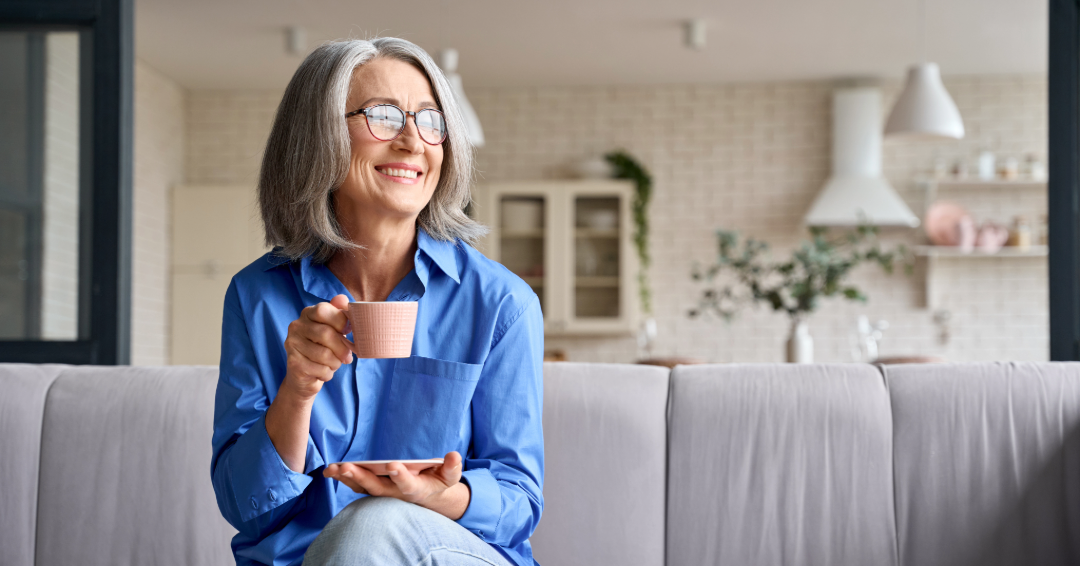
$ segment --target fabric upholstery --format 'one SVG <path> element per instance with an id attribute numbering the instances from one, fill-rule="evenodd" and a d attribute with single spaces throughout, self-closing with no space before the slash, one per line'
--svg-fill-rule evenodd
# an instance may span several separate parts
<path id="1" fill-rule="evenodd" d="M 742 565 L 888 565 L 897 564 L 891 470 L 891 435 L 889 402 L 881 374 L 870 365 L 751 365 L 678 366 L 672 373 L 672 389 L 668 485 L 667 566 Z"/>
<path id="2" fill-rule="evenodd" d="M 45 408 L 36 553 L 38 566 L 97 565 L 225 565 L 234 563 L 228 540 L 236 533 L 223 519 L 216 505 L 209 472 L 213 410 L 217 371 L 216 367 L 97 367 L 67 369 L 57 378 L 49 393 Z"/>
<path id="3" fill-rule="evenodd" d="M 531 540 L 537 562 L 551 566 L 616 564 L 642 566 L 664 565 L 664 503 L 668 370 L 651 366 L 602 364 L 548 363 L 544 367 L 545 504 L 543 516 Z"/>
<path id="4" fill-rule="evenodd" d="M 34 546 L 37 509 L 39 465 L 42 421 L 48 389 L 65 366 L 52 365 L 0 364 L 0 472 L 0 564 L 7 566 L 32 566 L 34 562 Z"/>
<path id="5" fill-rule="evenodd" d="M 1012 565 L 1027 564 L 1049 566 L 1080 563 L 1080 363 L 997 363 L 956 365 L 888 366 L 884 369 L 891 395 L 894 419 L 895 471 L 898 533 L 901 565 L 923 566 Z"/>

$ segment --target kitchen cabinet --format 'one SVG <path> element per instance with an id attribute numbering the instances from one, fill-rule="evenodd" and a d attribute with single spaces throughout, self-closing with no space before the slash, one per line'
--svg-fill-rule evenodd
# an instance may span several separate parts
<path id="1" fill-rule="evenodd" d="M 630 335 L 635 331 L 638 317 L 637 256 L 632 241 L 633 230 L 631 209 L 634 187 L 629 181 L 601 180 L 491 183 L 476 188 L 472 213 L 492 231 L 476 246 L 487 256 L 501 263 L 531 286 L 540 298 L 547 335 Z"/>

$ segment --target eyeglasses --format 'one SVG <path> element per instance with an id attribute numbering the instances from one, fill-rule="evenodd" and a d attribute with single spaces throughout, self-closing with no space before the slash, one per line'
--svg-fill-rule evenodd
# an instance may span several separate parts
<path id="1" fill-rule="evenodd" d="M 421 139 L 429 145 L 439 145 L 444 141 L 447 135 L 447 128 L 444 116 L 441 111 L 433 109 L 424 109 L 417 112 L 408 112 L 390 104 L 381 104 L 361 109 L 344 114 L 346 118 L 361 114 L 365 116 L 369 132 L 377 139 L 384 141 L 391 141 L 400 136 L 406 126 L 407 116 L 412 116 L 416 125 Z"/>

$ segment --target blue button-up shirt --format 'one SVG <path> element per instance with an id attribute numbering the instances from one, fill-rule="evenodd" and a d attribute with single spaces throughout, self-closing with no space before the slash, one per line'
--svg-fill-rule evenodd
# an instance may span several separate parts
<path id="1" fill-rule="evenodd" d="M 287 371 L 284 344 L 289 323 L 299 318 L 301 309 L 349 292 L 326 266 L 305 259 L 291 263 L 269 252 L 233 277 L 225 298 L 219 383 L 216 394 L 211 475 L 221 513 L 239 532 L 231 543 L 238 564 L 299 565 L 307 548 L 331 518 L 361 496 L 321 473 L 326 464 L 344 461 L 433 458 L 455 450 L 464 456 L 462 479 L 472 491 L 469 506 L 458 522 L 519 566 L 534 564 L 528 540 L 541 517 L 544 458 L 541 422 L 543 327 L 540 305 L 534 291 L 519 278 L 464 243 L 438 241 L 419 229 L 413 270 L 394 289 L 387 300 L 420 302 L 410 359 L 360 359 L 342 366 L 314 399 L 304 473 L 289 470 L 267 435 L 264 418 Z"/>

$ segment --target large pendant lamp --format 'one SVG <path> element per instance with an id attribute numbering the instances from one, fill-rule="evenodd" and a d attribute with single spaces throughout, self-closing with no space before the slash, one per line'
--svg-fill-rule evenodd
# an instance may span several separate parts
<path id="1" fill-rule="evenodd" d="M 963 122 L 957 106 L 942 83 L 939 68 L 936 63 L 926 62 L 925 51 L 925 24 L 923 0 L 919 0 L 920 45 L 923 52 L 922 63 L 912 66 L 909 70 L 903 90 L 893 107 L 887 120 L 884 133 L 888 136 L 895 137 L 938 139 L 944 138 L 955 139 L 963 138 L 965 132 Z"/>
<path id="2" fill-rule="evenodd" d="M 467 137 L 473 147 L 482 147 L 485 142 L 483 130 L 477 115 L 467 98 L 463 89 L 461 76 L 456 71 L 458 60 L 458 52 L 454 49 L 444 49 L 439 52 L 439 59 L 438 63 L 449 83 L 454 96 L 465 121 Z"/>

